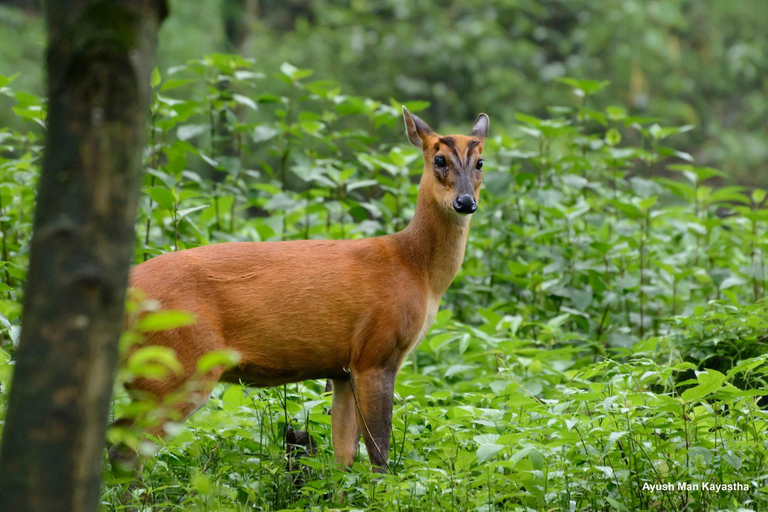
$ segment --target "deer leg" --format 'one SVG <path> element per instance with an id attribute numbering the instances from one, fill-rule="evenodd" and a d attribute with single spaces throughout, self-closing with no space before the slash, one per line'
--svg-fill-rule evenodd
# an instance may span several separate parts
<path id="1" fill-rule="evenodd" d="M 371 369 L 358 372 L 353 371 L 353 378 L 352 382 L 359 407 L 358 421 L 369 455 L 374 472 L 381 473 L 386 472 L 390 443 L 391 422 L 393 407 L 394 386 L 396 371 L 385 369 Z"/>
<path id="2" fill-rule="evenodd" d="M 333 392 L 331 412 L 332 432 L 333 445 L 336 462 L 343 467 L 348 467 L 353 464 L 359 447 L 360 431 L 357 419 L 357 412 L 351 382 L 347 380 L 333 380 Z"/>

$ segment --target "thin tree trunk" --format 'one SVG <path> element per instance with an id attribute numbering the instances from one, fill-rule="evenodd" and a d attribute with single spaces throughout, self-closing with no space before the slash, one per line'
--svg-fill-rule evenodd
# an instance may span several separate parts
<path id="1" fill-rule="evenodd" d="M 227 47 L 225 51 L 243 54 L 245 49 L 244 46 L 251 33 L 253 24 L 256 16 L 257 4 L 256 0 L 222 0 L 221 5 Z"/>
<path id="2" fill-rule="evenodd" d="M 47 65 L 49 88 L 49 107 L 47 141 L 37 200 L 37 208 L 23 312 L 22 330 L 0 453 L 0 511 L 96 511 L 98 504 L 106 425 L 117 358 L 128 272 L 131 259 L 149 100 L 149 78 L 153 65 L 158 29 L 167 12 L 166 0 L 70 0 L 45 2 L 48 33 Z"/>

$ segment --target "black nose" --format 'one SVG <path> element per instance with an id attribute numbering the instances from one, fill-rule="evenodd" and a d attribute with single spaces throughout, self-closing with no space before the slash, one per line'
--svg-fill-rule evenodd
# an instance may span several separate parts
<path id="1" fill-rule="evenodd" d="M 472 195 L 468 194 L 464 194 L 457 196 L 453 202 L 453 207 L 456 212 L 464 214 L 469 214 L 474 213 L 477 209 L 477 203 Z"/>

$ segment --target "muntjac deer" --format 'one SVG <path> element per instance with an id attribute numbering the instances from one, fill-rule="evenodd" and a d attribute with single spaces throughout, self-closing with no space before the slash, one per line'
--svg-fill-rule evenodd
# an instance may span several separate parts
<path id="1" fill-rule="evenodd" d="M 332 439 L 336 460 L 345 467 L 353 464 L 362 433 L 374 471 L 383 472 L 387 466 L 395 377 L 406 355 L 423 339 L 434 320 L 441 298 L 462 264 L 472 212 L 476 212 L 482 179 L 482 152 L 489 125 L 488 115 L 479 114 L 470 135 L 439 136 L 421 119 L 402 108 L 409 141 L 422 150 L 424 163 L 415 214 L 409 225 L 397 234 L 358 240 L 223 243 L 168 253 L 134 267 L 129 284 L 160 304 L 163 309 L 185 310 L 197 316 L 194 325 L 147 334 L 147 343 L 171 347 L 184 369 L 183 375 L 161 379 L 135 379 L 128 388 L 149 393 L 161 399 L 184 388 L 195 373 L 197 359 L 216 349 L 236 350 L 241 357 L 238 365 L 228 370 L 221 368 L 210 371 L 192 396 L 174 406 L 177 421 L 183 421 L 206 402 L 215 381 L 240 382 L 255 386 L 271 386 L 310 379 L 331 379 L 333 383 L 332 410 Z M 119 460 L 129 457 L 114 447 L 110 458 Z M 163 436 L 162 424 L 149 433 Z"/>

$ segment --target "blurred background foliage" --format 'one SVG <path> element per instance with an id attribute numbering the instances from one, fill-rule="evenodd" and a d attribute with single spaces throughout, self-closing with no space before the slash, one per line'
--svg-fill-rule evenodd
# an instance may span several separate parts
<path id="1" fill-rule="evenodd" d="M 431 105 L 426 115 L 439 130 L 451 122 L 468 121 L 479 111 L 491 110 L 496 133 L 511 125 L 516 111 L 543 116 L 548 105 L 571 104 L 570 89 L 554 80 L 563 76 L 611 81 L 595 108 L 616 104 L 626 105 L 633 115 L 662 118 L 672 124 L 697 126 L 678 141 L 678 148 L 694 156 L 700 164 L 718 167 L 740 184 L 760 184 L 768 151 L 768 37 L 763 25 L 768 18 L 768 3 L 760 0 L 601 0 L 253 0 L 170 1 L 173 14 L 162 28 L 159 56 L 161 70 L 211 52 L 235 52 L 258 60 L 261 69 L 276 69 L 283 62 L 314 70 L 313 79 L 336 81 L 345 92 L 381 100 L 428 100 Z M 7 76 L 19 72 L 18 90 L 43 93 L 42 66 L 44 35 L 37 0 L 6 0 L 0 3 L 0 74 Z M 0 114 L 0 124 L 17 123 L 5 108 Z"/>

